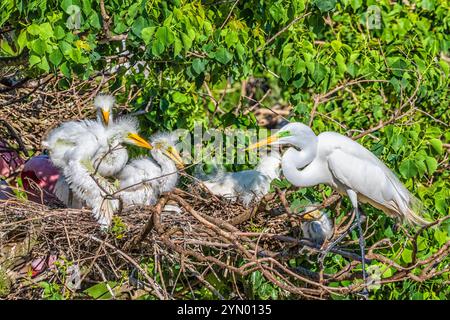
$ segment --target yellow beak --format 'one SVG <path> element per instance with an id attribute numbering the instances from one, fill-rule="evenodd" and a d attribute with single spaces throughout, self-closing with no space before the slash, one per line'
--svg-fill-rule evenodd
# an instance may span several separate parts
<path id="1" fill-rule="evenodd" d="M 134 144 L 140 147 L 142 147 L 150 150 L 153 149 L 153 146 L 147 141 L 141 137 L 137 134 L 133 133 L 129 133 L 128 136 L 128 137 L 133 143 Z"/>
<path id="2" fill-rule="evenodd" d="M 184 164 L 183 160 L 178 152 L 174 147 L 170 146 L 165 150 L 166 155 L 172 159 L 175 163 L 177 167 L 177 168 L 182 169 L 184 168 Z"/>
<path id="3" fill-rule="evenodd" d="M 275 134 L 275 135 L 270 136 L 267 138 L 256 143 L 251 145 L 247 148 L 244 150 L 252 150 L 258 148 L 262 146 L 268 145 L 278 140 L 279 138 L 279 136 Z"/>
<path id="4" fill-rule="evenodd" d="M 108 126 L 109 122 L 109 118 L 110 112 L 103 109 L 100 111 L 102 112 L 103 120 L 105 125 Z"/>
<path id="5" fill-rule="evenodd" d="M 314 220 L 318 220 L 321 216 L 321 214 L 319 210 L 315 210 L 313 211 L 308 213 L 302 216 L 303 219 L 310 221 Z"/>

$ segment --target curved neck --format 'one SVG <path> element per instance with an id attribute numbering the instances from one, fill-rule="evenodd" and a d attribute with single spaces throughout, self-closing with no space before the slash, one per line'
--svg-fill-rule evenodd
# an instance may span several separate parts
<path id="1" fill-rule="evenodd" d="M 282 170 L 284 175 L 289 182 L 298 187 L 307 187 L 313 185 L 315 185 L 315 181 L 312 181 L 312 177 L 303 174 L 302 169 L 306 167 L 313 161 L 316 156 L 317 152 L 317 140 L 308 142 L 308 145 L 304 145 L 301 151 L 299 151 L 294 148 L 289 148 L 283 156 L 282 161 Z"/>
<path id="2" fill-rule="evenodd" d="M 161 174 L 163 178 L 157 180 L 160 181 L 160 192 L 167 192 L 173 189 L 178 181 L 178 177 L 177 168 L 174 162 L 169 158 L 162 154 L 159 150 L 152 151 L 152 156 L 161 168 Z"/>

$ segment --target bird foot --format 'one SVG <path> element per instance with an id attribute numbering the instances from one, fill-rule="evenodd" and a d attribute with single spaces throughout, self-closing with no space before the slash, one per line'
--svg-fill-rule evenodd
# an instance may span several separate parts
<path id="1" fill-rule="evenodd" d="M 364 289 L 360 292 L 357 293 L 357 295 L 361 297 L 364 300 L 369 300 L 369 293 L 366 287 L 364 287 Z"/>

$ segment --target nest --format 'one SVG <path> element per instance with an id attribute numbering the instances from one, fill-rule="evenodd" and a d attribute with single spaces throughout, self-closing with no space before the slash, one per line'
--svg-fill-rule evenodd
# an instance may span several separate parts
<path id="1" fill-rule="evenodd" d="M 17 199 L 0 200 L 0 297 L 9 299 L 72 298 L 131 298 L 148 297 L 162 299 L 196 298 L 206 289 L 213 298 L 228 298 L 245 299 L 254 297 L 247 283 L 251 277 L 263 281 L 277 292 L 276 298 L 293 297 L 312 299 L 323 299 L 335 295 L 358 294 L 363 288 L 361 264 L 357 243 L 351 240 L 343 241 L 338 248 L 331 250 L 328 259 L 340 255 L 344 260 L 338 270 L 324 271 L 321 256 L 328 243 L 321 246 L 302 238 L 298 228 L 302 221 L 301 215 L 290 212 L 285 193 L 279 191 L 256 206 L 248 209 L 210 194 L 198 184 L 190 184 L 161 197 L 156 207 L 130 207 L 117 214 L 110 229 L 106 231 L 101 230 L 89 211 L 64 208 L 56 203 L 44 205 Z M 85 107 L 110 79 L 102 78 L 98 83 L 91 80 L 72 84 L 69 90 L 58 90 L 58 79 L 50 77 L 38 80 L 37 86 L 0 89 L 0 121 L 6 126 L 0 126 L 0 135 L 27 156 L 27 149 L 40 150 L 40 139 L 53 127 L 64 121 L 82 118 L 94 111 Z M 409 266 L 401 266 L 377 252 L 392 245 L 386 238 L 367 248 L 367 263 L 374 259 L 394 268 L 398 271 L 378 283 L 400 282 L 409 279 L 421 282 L 449 271 L 447 266 L 443 268 L 439 266 L 449 254 L 449 242 L 424 260 L 418 260 L 415 253 Z M 332 241 L 341 235 L 352 224 L 354 217 L 345 215 L 345 219 L 336 224 Z M 107 290 L 102 294 L 95 294 L 88 289 L 103 282 Z M 340 197 L 332 196 L 321 204 L 321 208 L 332 205 Z M 417 249 L 417 238 L 423 229 L 411 237 L 413 248 Z M 420 266 L 420 273 L 412 271 Z M 366 230 L 371 230 L 366 220 Z M 366 233 L 366 240 L 372 236 Z M 434 224 L 442 223 L 443 218 Z"/>
<path id="2" fill-rule="evenodd" d="M 102 231 L 87 210 L 48 207 L 34 203 L 12 200 L 0 202 L 0 237 L 2 244 L 0 259 L 0 279 L 3 296 L 9 299 L 24 298 L 41 298 L 46 292 L 41 283 L 56 283 L 67 297 L 93 297 L 83 293 L 86 288 L 100 282 L 107 283 L 109 297 L 132 298 L 144 295 L 150 295 L 160 299 L 195 298 L 195 291 L 203 287 L 208 289 L 215 298 L 225 298 L 216 287 L 218 282 L 231 283 L 235 298 L 251 298 L 240 281 L 247 276 L 256 272 L 278 289 L 281 296 L 290 294 L 301 298 L 322 299 L 334 294 L 348 295 L 362 291 L 361 272 L 356 271 L 361 259 L 356 253 L 337 248 L 331 251 L 344 257 L 348 261 L 342 269 L 332 274 L 327 274 L 318 265 L 319 246 L 295 234 L 295 223 L 300 221 L 298 216 L 288 214 L 273 204 L 282 202 L 277 196 L 267 200 L 257 208 L 246 209 L 237 204 L 210 195 L 199 184 L 187 192 L 179 189 L 163 196 L 155 207 L 131 207 L 118 214 L 111 228 L 107 231 Z M 445 258 L 449 249 L 447 245 L 425 261 L 417 262 L 425 266 L 423 275 L 410 275 L 411 268 L 404 268 L 390 281 L 402 281 L 407 278 L 415 277 L 422 280 L 435 276 L 437 272 L 430 266 Z M 309 268 L 290 267 L 289 259 L 304 259 Z M 368 249 L 367 259 L 386 259 L 374 252 L 379 243 Z M 348 287 L 334 287 L 330 283 L 345 280 L 352 281 Z M 34 271 L 33 266 L 40 263 L 45 266 L 38 272 Z M 56 263 L 50 263 L 51 256 Z"/>

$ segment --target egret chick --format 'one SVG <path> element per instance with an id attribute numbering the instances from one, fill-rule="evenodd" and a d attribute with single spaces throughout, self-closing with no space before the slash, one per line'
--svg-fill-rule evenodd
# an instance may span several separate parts
<path id="1" fill-rule="evenodd" d="M 108 125 L 113 125 L 113 120 L 112 109 L 114 105 L 114 97 L 110 95 L 101 95 L 96 96 L 94 100 L 94 107 L 96 108 L 97 122 L 100 126 L 96 126 L 93 122 L 87 121 L 73 121 L 67 122 L 52 131 L 42 145 L 49 150 L 53 164 L 63 170 L 67 163 L 67 158 L 64 157 L 66 152 L 70 149 L 75 147 L 76 143 L 71 137 L 81 135 L 89 130 L 94 130 L 96 135 L 101 137 L 107 135 L 115 131 L 107 129 Z M 103 156 L 99 156 L 96 158 L 101 159 L 101 163 L 98 169 L 99 174 L 106 176 L 111 176 L 121 169 L 126 163 L 128 159 L 128 153 L 124 149 L 116 145 L 112 145 L 109 152 Z M 68 207 L 75 208 L 81 208 L 84 202 L 76 196 L 72 191 L 63 174 L 60 174 L 56 183 L 54 193 L 56 197 Z"/>
<path id="2" fill-rule="evenodd" d="M 273 151 L 271 153 L 261 158 L 259 163 L 255 169 L 236 172 L 224 172 L 220 171 L 212 177 L 207 177 L 202 182 L 212 194 L 226 198 L 234 202 L 238 201 L 242 203 L 244 207 L 248 208 L 253 203 L 257 203 L 269 192 L 271 183 L 275 179 L 280 177 L 280 153 Z"/>
<path id="3" fill-rule="evenodd" d="M 317 210 L 315 206 L 309 206 L 305 208 L 305 212 L 309 212 L 302 217 L 306 220 L 301 223 L 301 228 L 303 233 L 303 237 L 312 241 L 317 244 L 324 244 L 325 240 L 329 240 L 332 238 L 334 230 L 332 221 L 326 213 L 321 211 Z"/>
<path id="4" fill-rule="evenodd" d="M 96 109 L 97 122 L 102 123 L 106 127 L 113 124 L 113 114 L 112 110 L 114 106 L 115 100 L 115 99 L 112 95 L 100 94 L 95 97 L 94 102 L 94 106 Z"/>
<path id="5" fill-rule="evenodd" d="M 161 193 L 172 191 L 178 181 L 178 168 L 183 168 L 183 161 L 174 146 L 176 142 L 175 135 L 168 133 L 157 133 L 150 138 L 150 143 L 153 147 L 149 150 L 152 158 L 147 157 L 143 157 L 135 159 L 125 166 L 118 176 L 120 182 L 119 195 L 125 205 L 155 205 Z"/>
<path id="6" fill-rule="evenodd" d="M 113 213 L 117 211 L 119 206 L 119 201 L 110 197 L 117 189 L 116 185 L 106 178 L 119 172 L 125 165 L 128 160 L 128 155 L 123 145 L 126 143 L 150 149 L 150 144 L 138 135 L 138 123 L 134 118 L 122 117 L 112 126 L 105 129 L 103 124 L 89 120 L 74 122 L 73 126 L 77 128 L 81 126 L 84 130 L 72 130 L 72 135 L 64 137 L 63 141 L 59 140 L 59 145 L 62 145 L 63 153 L 58 149 L 58 142 L 50 152 L 51 157 L 55 153 L 61 158 L 63 173 L 71 189 L 77 197 L 91 207 L 95 218 L 101 225 L 106 226 L 110 224 Z M 71 129 L 70 123 L 66 123 L 64 127 Z M 54 130 L 62 130 L 58 128 Z"/>

